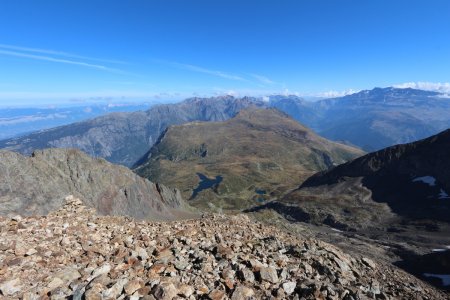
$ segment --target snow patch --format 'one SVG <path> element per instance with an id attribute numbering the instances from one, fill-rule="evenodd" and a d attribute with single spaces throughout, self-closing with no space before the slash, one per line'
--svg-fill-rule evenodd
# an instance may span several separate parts
<path id="1" fill-rule="evenodd" d="M 442 189 L 440 189 L 439 198 L 440 199 L 450 199 L 450 196 Z"/>
<path id="2" fill-rule="evenodd" d="M 413 182 L 422 182 L 429 185 L 430 186 L 435 186 L 436 184 L 436 178 L 435 178 L 432 176 L 424 176 L 422 177 L 418 177 L 414 179 L 413 178 Z"/>
<path id="3" fill-rule="evenodd" d="M 434 248 L 436 249 L 432 249 L 432 252 L 444 252 L 448 250 L 449 249 L 438 248 Z"/>
<path id="4" fill-rule="evenodd" d="M 450 274 L 438 274 L 424 273 L 423 275 L 426 277 L 433 277 L 441 279 L 443 286 L 449 286 L 450 284 Z"/>
<path id="5" fill-rule="evenodd" d="M 341 233 L 342 231 L 338 229 L 334 228 L 331 228 L 331 230 L 337 232 Z"/>

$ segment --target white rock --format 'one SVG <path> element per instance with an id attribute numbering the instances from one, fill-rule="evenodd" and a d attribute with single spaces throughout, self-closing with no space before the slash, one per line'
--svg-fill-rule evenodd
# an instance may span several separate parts
<path id="1" fill-rule="evenodd" d="M 110 272 L 111 268 L 111 266 L 107 263 L 98 268 L 93 271 L 91 276 L 88 279 L 88 281 L 92 281 L 91 280 L 102 275 Z"/>
<path id="2" fill-rule="evenodd" d="M 47 286 L 47 287 L 50 291 L 54 290 L 59 287 L 63 285 L 64 283 L 65 282 L 61 279 L 57 277 L 56 277 L 51 280 L 51 281 Z"/>
<path id="3" fill-rule="evenodd" d="M 290 281 L 288 282 L 286 282 L 282 284 L 283 289 L 286 293 L 287 294 L 289 295 L 293 293 L 295 289 L 297 284 L 295 283 L 297 282 Z"/>
<path id="4" fill-rule="evenodd" d="M 20 279 L 18 278 L 4 282 L 0 285 L 0 290 L 4 296 L 10 296 L 18 292 L 22 289 L 22 283 Z"/>
<path id="5" fill-rule="evenodd" d="M 33 248 L 32 248 L 28 250 L 25 254 L 28 256 L 30 256 L 37 253 L 37 250 Z"/>

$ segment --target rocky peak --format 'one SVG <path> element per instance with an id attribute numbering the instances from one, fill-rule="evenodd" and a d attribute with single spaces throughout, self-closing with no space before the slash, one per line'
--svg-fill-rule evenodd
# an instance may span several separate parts
<path id="1" fill-rule="evenodd" d="M 222 215 L 207 215 L 200 219 L 163 223 L 133 220 L 125 217 L 99 216 L 75 197 L 68 197 L 64 206 L 45 217 L 0 217 L 0 292 L 3 297 L 29 299 L 60 299 L 69 297 L 73 299 L 209 299 L 271 299 L 275 297 L 285 299 L 395 299 L 402 298 L 445 299 L 445 295 L 396 268 L 376 263 L 367 258 L 347 255 L 337 248 L 320 241 L 304 238 L 253 221 L 245 215 L 226 216 Z"/>
<path id="2" fill-rule="evenodd" d="M 160 184 L 155 184 L 135 174 L 125 167 L 114 165 L 102 159 L 93 158 L 78 150 L 70 149 L 48 149 L 35 151 L 30 158 L 16 153 L 7 151 L 0 151 L 0 198 L 2 202 L 0 209 L 0 214 L 9 214 L 44 215 L 60 206 L 65 196 L 69 194 L 82 198 L 85 204 L 98 210 L 99 214 L 112 215 L 126 215 L 140 219 L 147 218 L 161 220 L 178 218 L 183 213 L 189 214 L 187 207 L 178 190 L 169 188 Z"/>

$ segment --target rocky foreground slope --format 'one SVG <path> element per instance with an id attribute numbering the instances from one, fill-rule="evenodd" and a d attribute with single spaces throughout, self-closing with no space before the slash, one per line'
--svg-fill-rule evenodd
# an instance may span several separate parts
<path id="1" fill-rule="evenodd" d="M 35 151 L 31 157 L 26 157 L 14 152 L 0 151 L 0 215 L 15 214 L 42 215 L 58 208 L 63 204 L 64 197 L 69 194 L 84 198 L 88 205 L 97 209 L 100 214 L 109 215 L 125 215 L 140 219 L 162 220 L 177 219 L 189 212 L 188 206 L 183 200 L 179 191 L 160 184 L 156 184 L 138 176 L 125 167 L 114 165 L 102 159 L 95 159 L 78 150 L 66 149 L 48 149 Z"/>
<path id="2" fill-rule="evenodd" d="M 137 222 L 125 217 L 97 216 L 93 209 L 87 209 L 80 200 L 69 197 L 65 206 L 45 217 L 0 217 L 0 291 L 5 299 L 61 299 L 67 297 L 74 299 L 167 299 L 374 299 L 446 299 L 445 295 L 402 271 L 388 266 L 377 264 L 366 258 L 346 255 L 340 250 L 326 243 L 293 235 L 272 227 L 253 222 L 245 215 L 229 216 L 211 215 L 200 219 L 167 223 Z"/>

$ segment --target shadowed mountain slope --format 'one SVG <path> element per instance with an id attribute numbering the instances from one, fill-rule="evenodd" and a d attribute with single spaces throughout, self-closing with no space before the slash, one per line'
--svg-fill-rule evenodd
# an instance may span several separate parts
<path id="1" fill-rule="evenodd" d="M 324 189 L 330 194 L 339 189 L 339 193 L 351 192 L 351 190 L 361 189 L 368 198 L 379 203 L 386 203 L 395 214 L 411 218 L 428 218 L 436 220 L 450 221 L 450 198 L 447 193 L 450 189 L 450 159 L 448 155 L 450 147 L 450 129 L 436 135 L 417 142 L 390 147 L 364 156 L 325 172 L 314 175 L 303 183 L 299 191 L 310 189 Z M 349 185 L 346 189 L 341 190 L 345 185 Z M 354 181 L 354 186 L 348 184 Z"/>
<path id="2" fill-rule="evenodd" d="M 297 189 L 286 195 L 281 201 L 270 203 L 271 208 L 280 212 L 292 220 L 311 222 L 317 224 L 325 224 L 341 229 L 360 229 L 369 228 L 376 229 L 394 227 L 403 222 L 424 220 L 429 228 L 436 227 L 435 222 L 450 222 L 450 160 L 448 154 L 450 147 L 450 129 L 439 134 L 417 142 L 393 146 L 361 157 L 326 171 L 317 173 L 309 178 Z M 257 210 L 265 208 L 260 206 Z"/>

